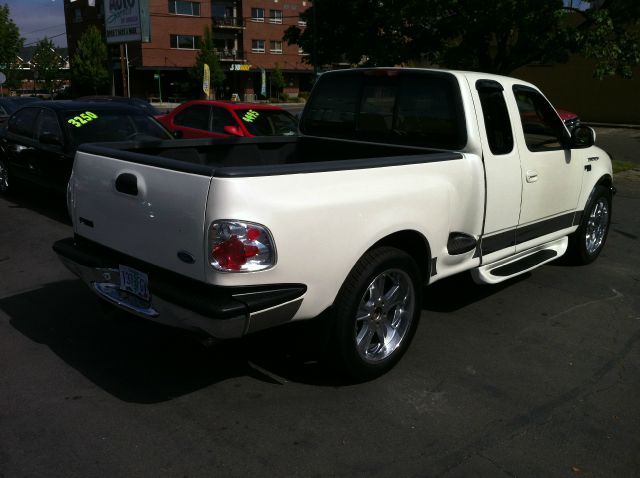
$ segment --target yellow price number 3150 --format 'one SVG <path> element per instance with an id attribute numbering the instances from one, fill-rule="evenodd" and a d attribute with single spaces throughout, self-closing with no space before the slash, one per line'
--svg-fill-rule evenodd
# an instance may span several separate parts
<path id="1" fill-rule="evenodd" d="M 68 119 L 68 123 L 78 128 L 98 118 L 98 115 L 89 111 L 85 111 L 87 112 L 81 113 L 73 118 Z"/>

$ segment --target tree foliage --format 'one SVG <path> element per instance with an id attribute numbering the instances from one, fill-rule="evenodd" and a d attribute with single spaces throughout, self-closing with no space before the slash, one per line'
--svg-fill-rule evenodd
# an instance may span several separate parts
<path id="1" fill-rule="evenodd" d="M 308 24 L 304 30 L 292 25 L 285 33 L 285 40 L 298 45 L 308 54 L 306 61 L 317 66 L 338 64 L 378 66 L 427 64 L 505 74 L 519 67 L 536 62 L 565 62 L 571 53 L 580 53 L 596 61 L 595 75 L 601 77 L 613 74 L 630 75 L 632 68 L 640 63 L 640 2 L 636 0 L 592 0 L 587 10 L 569 9 L 562 0 L 495 0 L 488 2 L 473 0 L 354 0 L 347 2 L 336 0 L 317 0 L 301 16 Z"/>
<path id="2" fill-rule="evenodd" d="M 89 93 L 96 94 L 103 91 L 109 87 L 111 79 L 110 73 L 107 67 L 108 59 L 108 49 L 100 31 L 97 27 L 92 25 L 83 33 L 78 42 L 76 50 L 72 59 L 72 74 L 74 91 L 79 95 L 83 95 Z"/>
<path id="3" fill-rule="evenodd" d="M 62 81 L 62 74 L 61 70 L 64 65 L 64 60 L 57 52 L 52 41 L 45 37 L 37 43 L 35 50 L 32 57 L 32 64 L 38 80 L 44 84 L 45 89 L 51 93 Z"/>
<path id="4" fill-rule="evenodd" d="M 11 88 L 18 88 L 20 83 L 18 56 L 25 40 L 20 36 L 19 29 L 11 19 L 8 5 L 0 6 L 0 71 L 6 74 L 7 80 L 4 86 Z"/>
<path id="5" fill-rule="evenodd" d="M 204 34 L 201 43 L 200 49 L 197 55 L 195 64 L 191 71 L 191 75 L 198 84 L 198 89 L 202 84 L 204 73 L 204 64 L 209 65 L 210 73 L 210 83 L 213 87 L 213 97 L 216 98 L 216 90 L 222 87 L 225 79 L 225 75 L 220 65 L 217 53 L 214 46 L 213 37 L 210 27 L 205 27 Z"/>
<path id="6" fill-rule="evenodd" d="M 595 60 L 596 64 L 594 75 L 599 78 L 615 74 L 628 78 L 632 76 L 632 70 L 640 64 L 640 2 L 636 0 L 603 0 L 600 5 L 580 13 L 585 21 L 578 27 L 576 41 L 581 48 L 581 52 L 588 58 Z"/>
<path id="7" fill-rule="evenodd" d="M 278 63 L 275 63 L 275 67 L 271 72 L 270 79 L 272 88 L 275 88 L 278 99 L 280 97 L 280 93 L 282 89 L 286 84 L 282 70 L 279 67 Z"/>

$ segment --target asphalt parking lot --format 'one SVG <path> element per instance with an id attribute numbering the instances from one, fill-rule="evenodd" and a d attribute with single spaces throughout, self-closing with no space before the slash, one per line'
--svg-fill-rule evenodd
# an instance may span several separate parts
<path id="1" fill-rule="evenodd" d="M 345 383 L 318 363 L 312 327 L 287 327 L 207 348 L 190 335 L 143 321 L 105 313 L 88 290 L 57 261 L 50 244 L 71 234 L 62 198 L 27 189 L 0 204 L 0 477 L 164 476 L 169 477 L 231 476 L 624 477 L 640 476 L 640 253 L 640 171 L 629 171 L 615 178 L 617 189 L 609 241 L 601 257 L 590 266 L 572 267 L 553 262 L 513 281 L 496 286 L 477 286 L 464 274 L 426 287 L 420 328 L 408 353 L 394 370 L 374 382 L 356 385 Z M 613 139 L 612 146 L 634 154 Z"/>

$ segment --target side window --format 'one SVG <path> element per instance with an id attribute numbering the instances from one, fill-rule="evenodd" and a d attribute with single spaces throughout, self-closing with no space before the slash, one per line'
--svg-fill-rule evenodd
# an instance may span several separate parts
<path id="1" fill-rule="evenodd" d="M 38 137 L 44 134 L 55 136 L 59 141 L 62 145 L 63 139 L 62 131 L 59 124 L 57 116 L 53 111 L 44 109 L 40 117 L 40 124 L 38 132 Z"/>
<path id="2" fill-rule="evenodd" d="M 211 131 L 217 133 L 224 133 L 224 126 L 237 126 L 237 123 L 234 119 L 230 112 L 223 108 L 214 107 L 212 110 L 212 124 Z"/>
<path id="3" fill-rule="evenodd" d="M 12 133 L 30 138 L 34 138 L 35 121 L 39 113 L 39 108 L 23 108 L 12 116 L 8 125 L 8 130 Z"/>
<path id="4" fill-rule="evenodd" d="M 514 143 L 511 124 L 503 92 L 502 86 L 498 82 L 484 80 L 480 80 L 476 84 L 481 104 L 490 151 L 495 155 L 502 155 L 510 153 L 513 149 Z"/>
<path id="5" fill-rule="evenodd" d="M 398 91 L 396 110 L 396 122 L 392 128 L 405 138 L 412 139 L 414 144 L 432 147 L 458 150 L 464 148 L 467 142 L 467 134 L 464 117 L 464 112 L 460 95 L 460 89 L 454 77 L 446 74 L 410 74 L 402 76 Z"/>
<path id="6" fill-rule="evenodd" d="M 526 144 L 528 149 L 533 152 L 563 149 L 562 142 L 565 130 L 564 125 L 553 108 L 545 98 L 535 90 L 525 87 L 514 86 L 514 93 L 519 111 Z"/>
<path id="7" fill-rule="evenodd" d="M 208 131 L 209 127 L 210 106 L 197 104 L 186 108 L 177 114 L 174 119 L 174 123 L 177 125 Z"/>

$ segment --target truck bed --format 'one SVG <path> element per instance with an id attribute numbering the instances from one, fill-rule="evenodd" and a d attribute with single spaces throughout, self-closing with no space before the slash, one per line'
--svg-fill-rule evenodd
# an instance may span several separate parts
<path id="1" fill-rule="evenodd" d="M 295 137 L 174 140 L 149 143 L 133 142 L 87 144 L 81 146 L 78 151 L 120 159 L 135 163 L 161 167 L 186 172 L 218 177 L 261 176 L 353 169 L 460 159 L 461 153 L 428 148 L 306 136 Z"/>

